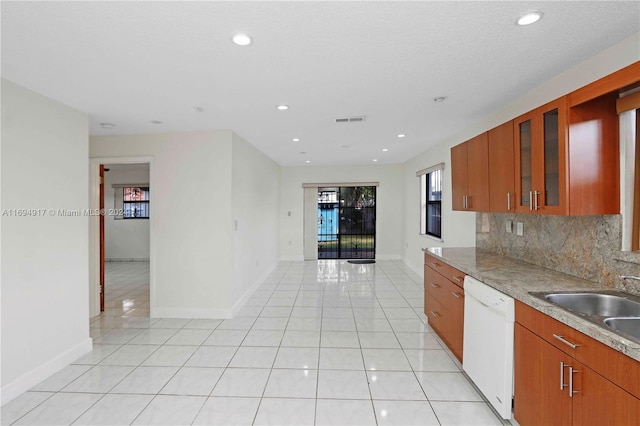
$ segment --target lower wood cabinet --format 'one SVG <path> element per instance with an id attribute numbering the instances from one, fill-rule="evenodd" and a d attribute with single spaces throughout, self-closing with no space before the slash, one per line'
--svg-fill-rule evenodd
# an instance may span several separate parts
<path id="1" fill-rule="evenodd" d="M 457 358 L 462 362 L 463 346 L 464 306 L 463 273 L 425 253 L 424 282 L 425 293 L 424 300 L 425 314 L 430 325 L 442 339 Z"/>
<path id="2" fill-rule="evenodd" d="M 518 318 L 518 311 L 527 311 L 524 325 L 517 321 L 515 325 L 514 370 L 514 417 L 521 426 L 536 425 L 606 425 L 619 426 L 640 424 L 640 399 L 629 392 L 635 392 L 636 388 L 624 389 L 577 359 L 582 345 L 590 346 L 591 355 L 602 346 L 603 356 L 608 356 L 608 348 L 596 341 L 578 332 L 580 344 L 574 348 L 556 337 L 552 337 L 553 342 L 546 339 L 548 334 L 557 336 L 571 344 L 575 343 L 560 330 L 564 325 L 559 323 L 557 331 L 553 329 L 556 321 L 541 313 L 517 301 L 516 306 L 516 322 Z M 625 364 L 629 369 L 627 375 L 636 375 L 640 373 L 640 364 L 627 357 L 630 362 Z M 609 358 L 611 363 L 617 363 L 615 359 Z M 533 321 L 535 316 L 539 316 L 539 321 Z M 626 357 L 618 352 L 617 356 Z"/>

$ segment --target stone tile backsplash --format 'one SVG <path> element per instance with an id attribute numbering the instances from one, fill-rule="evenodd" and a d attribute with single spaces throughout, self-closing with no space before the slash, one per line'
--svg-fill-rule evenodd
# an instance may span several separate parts
<path id="1" fill-rule="evenodd" d="M 610 288 L 640 294 L 640 282 L 628 280 L 623 281 L 619 279 L 619 275 L 631 275 L 640 276 L 639 255 L 620 252 L 622 234 L 621 215 L 593 216 L 553 216 L 541 215 L 489 213 L 476 213 L 476 243 L 477 247 L 499 254 L 602 284 Z M 516 236 L 516 222 L 522 222 L 524 227 L 524 236 Z M 506 233 L 506 224 L 508 220 L 513 220 L 513 233 Z"/>

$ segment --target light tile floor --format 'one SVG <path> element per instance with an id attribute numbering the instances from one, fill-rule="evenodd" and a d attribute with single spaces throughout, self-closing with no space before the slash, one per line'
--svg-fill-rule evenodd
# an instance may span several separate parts
<path id="1" fill-rule="evenodd" d="M 232 320 L 149 319 L 149 263 L 107 263 L 106 311 L 91 321 L 91 335 L 95 341 L 93 351 L 2 407 L 2 424 L 83 425 L 191 425 L 307 425 L 503 425 L 461 372 L 460 365 L 427 325 L 423 312 L 423 292 L 420 278 L 400 261 L 380 261 L 372 265 L 353 265 L 343 261 L 326 260 L 315 262 L 281 262 Z"/>

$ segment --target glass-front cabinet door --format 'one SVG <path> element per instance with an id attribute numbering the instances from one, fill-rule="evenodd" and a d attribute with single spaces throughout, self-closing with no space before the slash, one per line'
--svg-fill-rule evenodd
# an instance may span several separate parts
<path id="1" fill-rule="evenodd" d="M 561 98 L 514 120 L 514 132 L 516 163 L 516 211 L 522 213 L 564 214 L 565 204 L 564 172 L 565 150 L 565 122 L 564 99 Z"/>
<path id="2" fill-rule="evenodd" d="M 518 205 L 519 209 L 530 210 L 530 196 L 532 189 L 532 171 L 533 167 L 532 160 L 532 120 L 530 118 L 519 122 L 517 126 L 519 134 L 516 139 L 519 146 L 519 165 L 518 200 Z"/>

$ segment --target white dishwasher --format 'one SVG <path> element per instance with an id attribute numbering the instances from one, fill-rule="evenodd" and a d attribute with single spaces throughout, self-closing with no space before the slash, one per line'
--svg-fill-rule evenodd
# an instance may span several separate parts
<path id="1" fill-rule="evenodd" d="M 510 419 L 512 415 L 513 381 L 514 323 L 515 316 L 514 299 L 471 277 L 466 276 L 464 281 L 465 303 L 464 308 L 463 369 L 501 416 L 505 419 Z"/>

